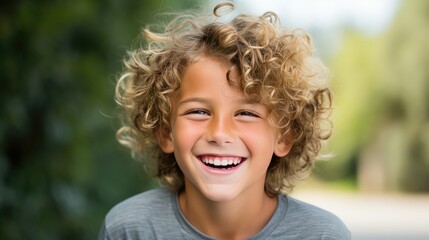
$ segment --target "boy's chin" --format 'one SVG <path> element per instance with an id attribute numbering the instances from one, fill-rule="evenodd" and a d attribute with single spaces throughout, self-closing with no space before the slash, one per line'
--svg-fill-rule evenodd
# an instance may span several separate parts
<path id="1" fill-rule="evenodd" d="M 211 195 L 206 195 L 206 198 L 211 201 L 214 202 L 229 202 L 234 200 L 235 198 L 236 200 L 236 195 L 232 195 L 224 194 L 220 195 L 220 194 L 215 195 L 213 194 L 209 194 Z"/>
<path id="2" fill-rule="evenodd" d="M 238 198 L 240 194 L 240 190 L 235 187 L 222 184 L 211 184 L 211 186 L 207 186 L 203 189 L 199 189 L 200 193 L 209 201 L 216 202 L 229 202 L 234 200 Z"/>

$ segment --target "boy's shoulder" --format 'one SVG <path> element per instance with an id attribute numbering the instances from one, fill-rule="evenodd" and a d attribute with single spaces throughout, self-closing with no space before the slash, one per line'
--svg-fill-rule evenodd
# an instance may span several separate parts
<path id="1" fill-rule="evenodd" d="M 286 200 L 286 211 L 284 220 L 280 227 L 280 232 L 288 232 L 291 239 L 312 239 L 312 237 L 319 236 L 317 239 L 351 239 L 351 234 L 349 230 L 346 226 L 337 216 L 330 212 L 305 202 L 299 200 L 289 196 L 282 196 L 284 202 Z"/>
<path id="2" fill-rule="evenodd" d="M 165 188 L 156 188 L 133 196 L 115 205 L 108 213 L 105 218 L 103 227 L 100 233 L 100 239 L 104 239 L 107 236 L 116 236 L 120 238 L 125 235 L 133 234 L 141 234 L 150 232 L 148 228 L 155 225 L 160 227 L 168 225 L 170 221 L 174 221 L 174 216 L 175 214 L 173 205 L 175 200 L 176 194 Z M 142 238 L 136 237 L 137 240 Z"/>
<path id="3" fill-rule="evenodd" d="M 113 221 L 118 218 L 136 219 L 140 219 L 148 216 L 152 216 L 153 213 L 159 213 L 162 211 L 168 211 L 171 207 L 173 198 L 176 194 L 165 188 L 157 188 L 140 193 L 129 198 L 117 204 L 110 210 L 106 216 L 106 221 Z"/>

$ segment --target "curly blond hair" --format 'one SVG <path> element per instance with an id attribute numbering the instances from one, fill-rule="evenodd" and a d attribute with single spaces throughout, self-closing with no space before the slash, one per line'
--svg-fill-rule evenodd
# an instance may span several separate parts
<path id="1" fill-rule="evenodd" d="M 327 85 L 327 70 L 314 55 L 310 37 L 302 31 L 281 29 L 279 20 L 276 14 L 268 12 L 261 16 L 239 15 L 227 23 L 220 21 L 219 10 L 225 8 L 233 9 L 232 3 L 224 3 L 215 7 L 211 18 L 191 14 L 179 16 L 166 26 L 163 33 L 155 33 L 147 29 L 143 29 L 143 36 L 147 43 L 146 47 L 141 47 L 129 53 L 128 59 L 124 61 L 125 70 L 118 80 L 116 91 L 116 101 L 126 112 L 123 125 L 117 132 L 118 141 L 132 150 L 134 156 L 143 159 L 156 159 L 157 177 L 173 190 L 178 191 L 184 188 L 184 177 L 173 155 L 162 152 L 157 139 L 168 134 L 171 128 L 170 119 L 173 95 L 179 90 L 184 72 L 189 65 L 205 57 L 213 57 L 231 64 L 231 68 L 226 77 L 234 70 L 240 77 L 238 86 L 246 97 L 267 106 L 270 112 L 270 123 L 279 128 L 285 141 L 294 143 L 291 151 L 284 157 L 273 156 L 267 172 L 265 190 L 269 196 L 274 196 L 283 191 L 290 191 L 298 181 L 311 170 L 319 154 L 322 142 L 330 137 L 332 128 L 328 119 L 331 108 L 331 92 Z"/>

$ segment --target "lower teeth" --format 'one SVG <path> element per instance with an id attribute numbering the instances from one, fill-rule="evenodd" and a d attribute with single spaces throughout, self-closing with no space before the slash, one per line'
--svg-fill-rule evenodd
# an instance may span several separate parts
<path id="1" fill-rule="evenodd" d="M 221 165 L 217 166 L 219 165 L 205 164 L 206 165 L 212 168 L 221 169 L 227 169 L 232 168 L 236 166 L 238 165 L 227 165 L 225 166 Z"/>

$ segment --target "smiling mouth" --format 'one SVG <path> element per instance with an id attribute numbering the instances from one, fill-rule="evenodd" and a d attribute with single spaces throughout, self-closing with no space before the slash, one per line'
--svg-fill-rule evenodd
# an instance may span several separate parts
<path id="1" fill-rule="evenodd" d="M 240 157 L 232 157 L 234 156 L 229 157 L 209 156 L 200 156 L 199 158 L 201 162 L 203 162 L 206 166 L 217 169 L 228 169 L 233 168 L 239 166 L 243 161 L 244 163 L 244 158 Z"/>

